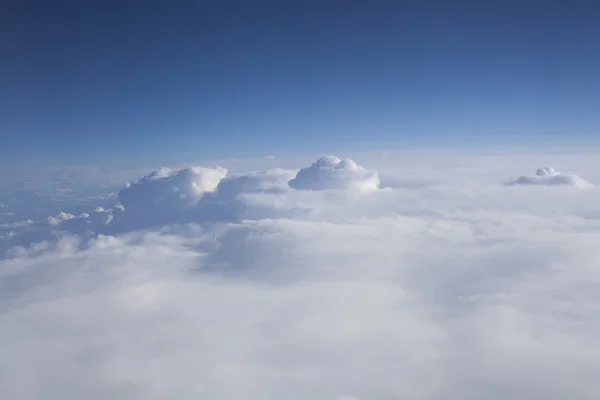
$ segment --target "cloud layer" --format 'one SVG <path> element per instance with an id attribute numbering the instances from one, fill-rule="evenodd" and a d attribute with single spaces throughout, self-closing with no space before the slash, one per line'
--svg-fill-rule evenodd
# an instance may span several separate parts
<path id="1" fill-rule="evenodd" d="M 416 399 L 597 398 L 600 320 L 600 273 L 596 266 L 600 251 L 600 195 L 594 190 L 563 190 L 525 186 L 519 190 L 500 184 L 505 171 L 493 164 L 464 179 L 446 169 L 443 182 L 420 187 L 372 188 L 374 173 L 338 159 L 321 160 L 299 171 L 279 169 L 231 174 L 219 168 L 159 170 L 126 187 L 117 196 L 123 207 L 91 209 L 86 215 L 68 210 L 44 221 L 6 227 L 56 233 L 33 246 L 13 248 L 0 263 L 0 399 L 137 399 L 160 398 L 195 399 Z M 400 166 L 395 175 L 390 167 L 385 173 L 397 182 L 408 180 Z M 436 182 L 440 175 L 434 167 L 421 181 Z M 465 163 L 470 172 L 470 161 L 455 157 L 453 163 Z M 135 219 L 144 214 L 153 227 Z M 540 190 L 553 193 L 539 202 Z"/>

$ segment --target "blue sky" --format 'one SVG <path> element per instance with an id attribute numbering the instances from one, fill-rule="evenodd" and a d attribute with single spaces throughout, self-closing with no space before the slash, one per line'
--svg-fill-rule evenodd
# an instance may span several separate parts
<path id="1" fill-rule="evenodd" d="M 90 2 L 62 1 L 22 1 L 3 5 L 0 38 L 4 56 L 0 65 L 1 155 L 5 163 L 70 164 L 146 164 L 309 151 L 388 148 L 407 146 L 528 145 L 535 147 L 537 142 L 562 144 L 596 144 L 599 129 L 600 81 L 600 5 L 593 1 L 240 1 L 114 1 Z"/>

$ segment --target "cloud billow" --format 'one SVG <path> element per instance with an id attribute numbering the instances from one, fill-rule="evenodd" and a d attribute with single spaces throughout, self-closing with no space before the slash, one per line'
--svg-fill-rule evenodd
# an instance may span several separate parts
<path id="1" fill-rule="evenodd" d="M 117 198 L 124 207 L 124 212 L 114 212 L 113 228 L 123 231 L 133 230 L 135 226 L 144 227 L 172 223 L 215 221 L 236 221 L 245 218 L 292 217 L 305 214 L 310 211 L 296 205 L 285 206 L 286 199 L 293 196 L 294 190 L 340 190 L 354 192 L 366 192 L 376 190 L 379 184 L 378 173 L 369 171 L 359 166 L 351 159 L 342 160 L 336 157 L 322 157 L 310 166 L 295 173 L 288 170 L 278 169 L 229 175 L 225 169 L 220 167 L 212 168 L 194 167 L 175 171 L 164 169 L 158 170 L 123 189 L 118 194 Z"/>
<path id="2" fill-rule="evenodd" d="M 142 178 L 133 184 L 129 184 L 117 194 L 118 201 L 127 209 L 140 210 L 151 210 L 180 209 L 194 207 L 204 194 L 215 190 L 222 178 L 227 174 L 227 169 L 221 168 L 192 167 L 175 171 L 165 168 L 161 168 Z"/>
<path id="3" fill-rule="evenodd" d="M 508 182 L 506 183 L 509 185 L 532 185 L 555 186 L 568 186 L 578 188 L 593 188 L 592 184 L 579 176 L 571 174 L 565 174 L 555 171 L 550 165 L 536 170 L 535 174 L 526 176 L 522 176 Z"/>
<path id="4" fill-rule="evenodd" d="M 328 189 L 370 191 L 376 190 L 379 186 L 380 182 L 378 173 L 369 171 L 359 166 L 352 159 L 340 159 L 334 156 L 327 156 L 319 159 L 310 166 L 305 168 L 301 169 L 293 179 L 289 181 L 290 187 L 300 190 L 328 190 Z"/>

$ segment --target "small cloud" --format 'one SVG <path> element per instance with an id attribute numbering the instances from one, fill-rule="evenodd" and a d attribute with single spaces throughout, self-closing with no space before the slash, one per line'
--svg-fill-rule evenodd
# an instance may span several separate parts
<path id="1" fill-rule="evenodd" d="M 0 224 L 0 228 L 5 229 L 10 229 L 23 228 L 27 226 L 36 223 L 32 220 L 28 218 L 27 220 L 15 222 L 10 223 Z"/>
<path id="2" fill-rule="evenodd" d="M 105 194 L 101 195 L 92 195 L 83 197 L 82 200 L 87 202 L 94 201 L 100 201 L 112 199 L 117 197 L 117 193 L 115 192 Z M 128 184 L 127 187 L 131 185 L 132 184 Z"/>
<path id="3" fill-rule="evenodd" d="M 57 216 L 53 217 L 49 217 L 47 218 L 47 222 L 51 225 L 55 225 L 59 224 L 64 221 L 72 219 L 77 218 L 75 215 L 63 212 L 60 212 Z"/>
<path id="4" fill-rule="evenodd" d="M 289 186 L 295 189 L 302 190 L 324 190 L 335 189 L 340 190 L 357 189 L 361 191 L 372 191 L 379 188 L 380 181 L 378 173 L 369 171 L 359 166 L 352 159 L 340 159 L 334 156 L 327 156 L 319 159 L 310 166 L 302 169 L 297 173 L 296 177 L 289 181 Z"/>
<path id="5" fill-rule="evenodd" d="M 508 182 L 507 185 L 534 185 L 557 186 L 568 186 L 580 188 L 592 188 L 594 185 L 577 175 L 569 174 L 565 174 L 558 172 L 551 166 L 546 166 L 538 169 L 533 175 L 521 176 Z"/>

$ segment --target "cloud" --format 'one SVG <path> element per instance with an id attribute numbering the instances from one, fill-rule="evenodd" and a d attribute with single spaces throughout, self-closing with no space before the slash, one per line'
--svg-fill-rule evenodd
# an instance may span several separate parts
<path id="1" fill-rule="evenodd" d="M 279 218 L 300 215 L 310 212 L 310 208 L 303 208 L 294 196 L 287 182 L 295 175 L 293 171 L 278 169 L 273 169 L 262 172 L 252 172 L 228 176 L 222 179 L 214 192 L 207 194 L 199 203 L 192 221 L 240 221 L 244 219 Z"/>
<path id="2" fill-rule="evenodd" d="M 371 191 L 376 190 L 379 186 L 379 176 L 377 172 L 371 172 L 359 166 L 352 159 L 346 159 L 342 160 L 334 156 L 327 156 L 319 159 L 310 166 L 302 169 L 297 174 L 289 183 L 290 187 L 301 190 L 317 190 L 340 189 L 342 190 L 355 189 L 362 191 Z"/>
<path id="3" fill-rule="evenodd" d="M 11 231 L 11 240 L 0 245 L 0 251 L 17 244 L 28 245 L 34 242 L 55 236 L 56 232 L 76 233 L 91 232 L 98 234 L 114 234 L 175 223 L 209 223 L 221 221 L 239 221 L 246 219 L 307 217 L 318 212 L 318 206 L 310 195 L 299 193 L 303 189 L 313 189 L 319 191 L 333 190 L 351 193 L 376 189 L 379 183 L 378 174 L 358 166 L 351 159 L 341 160 L 335 157 L 322 157 L 310 166 L 299 171 L 289 169 L 273 168 L 262 171 L 230 173 L 225 168 L 192 166 L 180 169 L 160 168 L 130 183 L 116 193 L 82 188 L 73 191 L 83 193 L 84 197 L 58 199 L 53 196 L 57 189 L 52 183 L 50 193 L 28 193 L 21 197 L 22 208 L 18 214 L 38 222 L 24 229 Z M 77 209 L 69 210 L 64 209 L 65 204 L 81 204 Z M 104 211 L 99 214 L 89 212 L 96 206 L 101 206 Z M 113 205 L 118 201 L 119 207 Z M 91 192 L 95 195 L 85 195 Z"/>
<path id="4" fill-rule="evenodd" d="M 96 195 L 86 196 L 80 200 L 90 202 L 101 200 L 105 200 L 114 199 L 118 196 L 116 192 L 111 192 L 113 193 L 109 193 L 101 195 Z"/>
<path id="5" fill-rule="evenodd" d="M 82 213 L 77 216 L 71 213 L 61 212 L 54 216 L 49 217 L 44 221 L 36 221 L 29 219 L 21 221 L 0 224 L 0 257 L 16 246 L 28 247 L 36 243 L 55 239 L 66 234 L 72 234 L 90 236 L 108 231 L 107 227 L 113 217 L 113 210 L 105 210 L 101 207 L 99 207 L 89 213 Z"/>
<path id="6" fill-rule="evenodd" d="M 192 167 L 175 171 L 165 168 L 161 168 L 142 178 L 138 181 L 128 185 L 116 195 L 119 201 L 126 209 L 131 208 L 136 211 L 143 209 L 152 211 L 158 209 L 176 209 L 193 207 L 205 193 L 214 191 L 220 181 L 226 174 L 228 170 L 221 168 Z"/>
<path id="7" fill-rule="evenodd" d="M 124 207 L 124 212 L 113 212 L 112 227 L 119 232 L 170 223 L 217 221 L 238 221 L 244 219 L 274 218 L 304 216 L 314 212 L 314 208 L 299 201 L 300 195 L 293 194 L 294 190 L 320 190 L 368 191 L 378 189 L 379 179 L 377 172 L 369 172 L 350 159 L 342 160 L 335 157 L 322 157 L 310 166 L 298 172 L 277 168 L 259 172 L 247 172 L 228 175 L 226 169 L 218 167 L 214 168 L 193 167 L 175 171 L 168 169 L 160 169 L 121 190 L 116 197 Z"/>
<path id="8" fill-rule="evenodd" d="M 554 170 L 551 166 L 547 166 L 542 168 L 537 169 L 534 175 L 528 176 L 522 176 L 507 183 L 510 185 L 538 185 L 557 186 L 555 185 L 570 186 L 580 188 L 590 188 L 594 186 L 591 183 L 576 175 L 568 174 L 563 174 Z"/>
<path id="9" fill-rule="evenodd" d="M 50 225 L 56 225 L 64 221 L 76 218 L 76 216 L 68 213 L 62 212 L 61 212 L 56 216 L 52 217 L 48 217 L 47 220 Z M 88 216 L 87 214 L 83 216 L 84 218 Z"/>
<path id="10" fill-rule="evenodd" d="M 320 399 L 356 398 L 497 399 L 534 396 L 560 400 L 569 394 L 582 399 L 596 398 L 596 376 L 600 369 L 595 357 L 598 325 L 594 317 L 599 300 L 596 289 L 600 281 L 596 268 L 598 231 L 591 222 L 580 221 L 561 227 L 554 218 L 527 219 L 527 214 L 510 216 L 491 213 L 468 223 L 457 219 L 392 215 L 368 220 L 347 215 L 344 221 L 262 220 L 208 227 L 190 225 L 92 239 L 82 248 L 78 237 L 64 237 L 57 242 L 26 251 L 0 265 L 0 369 L 0 396 L 19 399 L 106 398 L 128 399 L 169 398 L 277 399 L 297 396 Z"/>
<path id="11" fill-rule="evenodd" d="M 540 203 L 538 190 L 515 190 L 497 182 L 531 162 L 530 154 L 517 163 L 503 156 L 486 162 L 464 156 L 413 159 L 387 154 L 386 163 L 401 159 L 396 165 L 361 160 L 397 182 L 428 182 L 372 191 L 368 196 L 355 195 L 368 173 L 345 174 L 356 169 L 335 161 L 315 175 L 285 168 L 232 173 L 211 169 L 158 170 L 128 186 L 118 195 L 119 207 L 91 206 L 87 212 L 69 208 L 49 219 L 0 227 L 30 234 L 32 246 L 12 247 L 0 265 L 0 398 L 25 400 L 78 398 L 101 399 L 193 398 L 244 399 L 448 399 L 563 398 L 593 399 L 597 398 L 598 353 L 600 274 L 596 266 L 600 253 L 600 193 L 594 190 L 556 191 Z M 577 171 L 583 160 L 593 173 L 595 159 L 577 155 L 560 162 Z M 23 244 L 15 236 L 0 243 Z M 300 177 L 302 189 L 290 183 Z"/>
<path id="12" fill-rule="evenodd" d="M 34 224 L 35 222 L 29 219 L 27 220 L 9 223 L 6 223 L 0 224 L 0 228 L 7 229 L 11 229 L 23 227 L 27 226 L 31 224 Z"/>
<path id="13" fill-rule="evenodd" d="M 117 230 L 129 230 L 169 223 L 185 222 L 189 215 L 189 211 L 197 206 L 200 199 L 207 193 L 214 191 L 222 178 L 226 175 L 227 170 L 220 167 L 211 168 L 201 167 L 192 167 L 179 170 L 173 170 L 166 168 L 161 168 L 145 176 L 133 184 L 129 184 L 117 194 L 118 201 L 124 207 L 124 211 L 115 213 L 115 218 L 112 222 Z"/>
<path id="14" fill-rule="evenodd" d="M 261 172 L 252 172 L 226 176 L 226 170 L 221 168 L 212 169 L 199 167 L 194 167 L 176 171 L 159 170 L 119 192 L 118 199 L 123 206 L 123 211 L 115 210 L 111 223 L 112 227 L 120 231 L 138 229 L 143 227 L 171 223 L 236 220 L 246 214 L 247 209 L 254 206 L 255 210 L 261 204 L 253 204 L 251 195 L 264 193 L 276 195 L 290 189 L 286 182 L 292 177 L 290 172 L 278 169 Z M 263 205 L 270 209 L 272 204 Z"/>
<path id="15" fill-rule="evenodd" d="M 61 194 L 70 194 L 74 193 L 74 190 L 70 188 L 55 188 L 56 193 Z"/>

